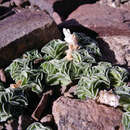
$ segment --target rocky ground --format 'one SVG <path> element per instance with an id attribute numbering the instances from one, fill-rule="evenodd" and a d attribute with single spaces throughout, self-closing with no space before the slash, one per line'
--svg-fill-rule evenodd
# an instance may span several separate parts
<path id="1" fill-rule="evenodd" d="M 122 3 L 118 5 L 111 2 L 111 0 L 28 0 L 0 0 L 0 67 L 3 68 L 9 64 L 13 59 L 19 56 L 24 52 L 31 49 L 35 48 L 39 48 L 45 44 L 49 41 L 55 38 L 62 39 L 62 28 L 69 28 L 71 31 L 82 32 L 86 34 L 94 39 L 98 41 L 99 46 L 101 49 L 103 55 L 103 59 L 112 63 L 113 64 L 117 64 L 126 68 L 127 68 L 130 73 L 130 1 Z M 8 122 L 7 127 L 6 125 L 7 130 L 12 130 L 19 129 L 17 130 L 25 129 L 27 125 L 35 121 L 39 121 L 44 124 L 53 127 L 53 129 L 64 130 L 123 130 L 122 123 L 121 125 L 122 112 L 118 109 L 98 104 L 94 100 L 81 101 L 78 99 L 74 99 L 73 95 L 76 86 L 71 85 L 61 90 L 58 87 L 57 90 L 47 91 L 45 94 L 44 92 L 42 97 L 37 104 L 30 115 L 22 115 L 19 117 L 19 121 Z"/>

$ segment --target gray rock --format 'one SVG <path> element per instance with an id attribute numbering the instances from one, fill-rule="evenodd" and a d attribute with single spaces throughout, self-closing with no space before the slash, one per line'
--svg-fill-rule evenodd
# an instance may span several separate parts
<path id="1" fill-rule="evenodd" d="M 113 130 L 117 129 L 119 130 L 123 130 L 122 123 L 121 124 L 122 116 L 122 112 L 119 110 L 112 107 L 104 106 L 106 105 L 97 104 L 95 101 L 91 100 L 83 101 L 76 99 L 72 99 L 64 97 L 60 97 L 54 102 L 53 107 L 52 114 L 53 112 L 54 119 L 58 127 L 58 130 Z"/>
<path id="2" fill-rule="evenodd" d="M 0 62 L 1 66 L 7 65 L 6 64 L 10 61 L 19 56 L 26 51 L 30 49 L 36 48 L 40 48 L 41 47 L 51 40 L 56 38 L 60 38 L 60 34 L 56 24 L 52 19 L 46 12 L 42 11 L 33 11 L 26 9 L 20 12 L 1 21 L 0 22 Z"/>

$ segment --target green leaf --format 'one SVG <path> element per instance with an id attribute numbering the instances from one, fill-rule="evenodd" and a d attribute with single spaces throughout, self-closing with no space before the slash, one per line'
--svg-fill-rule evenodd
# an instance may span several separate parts
<path id="1" fill-rule="evenodd" d="M 124 114 L 123 112 L 123 117 L 122 122 L 125 128 L 123 129 L 128 130 L 130 129 L 130 112 L 125 112 Z"/>
<path id="2" fill-rule="evenodd" d="M 112 86 L 117 87 L 123 86 L 126 85 L 124 82 L 126 80 L 128 76 L 128 74 L 127 70 L 118 66 L 115 66 L 111 68 L 108 70 L 108 76 L 110 80 Z"/>
<path id="3" fill-rule="evenodd" d="M 97 79 L 94 77 L 89 78 L 91 77 L 82 77 L 79 82 L 78 85 L 76 92 L 77 96 L 81 99 L 85 99 L 90 98 L 95 99 L 98 93 L 99 89 L 98 88 L 99 83 L 100 84 L 98 80 L 99 79 Z"/>
<path id="4" fill-rule="evenodd" d="M 6 91 L 1 91 L 0 94 L 0 122 L 6 121 L 6 120 L 14 115 L 17 116 L 22 113 L 22 110 L 28 105 L 28 101 L 23 92 L 21 89 L 12 89 L 8 88 L 6 89 L 4 90 Z M 16 109 L 17 111 L 14 110 Z M 18 114 L 15 114 L 16 113 Z"/>
<path id="5" fill-rule="evenodd" d="M 72 52 L 73 61 L 79 63 L 81 62 L 94 63 L 96 62 L 94 57 L 91 56 L 86 49 L 80 49 Z"/>
<path id="6" fill-rule="evenodd" d="M 23 59 L 26 59 L 28 61 L 32 61 L 36 59 L 42 58 L 42 56 L 40 52 L 37 52 L 39 51 L 35 49 L 35 50 L 28 51 L 23 54 Z"/>
<path id="7" fill-rule="evenodd" d="M 27 127 L 27 130 L 51 130 L 51 128 L 43 126 L 42 124 L 38 122 L 35 122 L 33 123 Z"/>
<path id="8" fill-rule="evenodd" d="M 75 33 L 78 38 L 79 43 L 81 47 L 87 50 L 90 55 L 96 56 L 100 57 L 101 55 L 101 54 L 100 50 L 96 41 L 82 33 Z"/>
<path id="9" fill-rule="evenodd" d="M 26 89 L 31 86 L 32 86 L 32 92 L 36 90 L 37 94 L 39 91 L 39 93 L 43 92 L 40 90 L 44 88 L 42 86 L 43 74 L 43 70 L 42 72 L 39 68 L 38 70 L 34 68 L 32 67 L 34 66 L 30 66 L 29 62 L 37 57 L 39 57 L 38 52 L 39 51 L 32 51 L 24 53 L 26 54 L 23 59 L 21 58 L 20 60 L 20 58 L 13 61 L 10 65 L 10 66 L 7 67 L 5 71 L 6 71 L 7 74 L 9 72 L 13 80 L 15 80 L 16 84 L 19 80 L 20 81 L 22 82 L 20 87 Z M 34 84 L 32 85 L 32 83 L 35 83 L 35 86 Z M 37 88 L 35 89 L 35 87 L 39 87 Z M 36 56 L 33 55 L 36 54 Z"/>
<path id="10" fill-rule="evenodd" d="M 41 51 L 44 55 L 44 59 L 46 60 L 57 59 L 62 59 L 65 55 L 65 50 L 67 49 L 67 45 L 64 41 L 58 40 L 53 40 L 51 41 L 42 48 Z"/>

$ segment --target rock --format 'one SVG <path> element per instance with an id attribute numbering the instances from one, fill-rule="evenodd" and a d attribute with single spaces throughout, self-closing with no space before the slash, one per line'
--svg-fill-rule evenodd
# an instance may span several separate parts
<path id="1" fill-rule="evenodd" d="M 72 99 L 64 97 L 60 97 L 54 102 L 52 111 L 54 118 L 55 121 L 58 127 L 58 130 L 113 130 L 117 129 L 119 130 L 123 130 L 123 127 L 121 123 L 122 117 L 122 112 L 118 109 L 112 108 L 114 107 L 109 107 L 104 105 L 98 104 L 95 101 L 91 100 L 83 101 L 76 99 Z"/>
<path id="2" fill-rule="evenodd" d="M 5 6 L 0 6 L 0 20 L 2 20 L 7 17 L 12 15 L 16 13 L 14 11 L 10 9 L 8 5 L 3 5 Z"/>
<path id="3" fill-rule="evenodd" d="M 2 124 L 1 126 L 0 124 L 0 130 L 4 129 L 3 128 Z"/>
<path id="4" fill-rule="evenodd" d="M 10 62 L 10 61 L 19 56 L 26 51 L 35 48 L 39 48 L 41 47 L 51 40 L 57 38 L 55 39 L 60 38 L 60 34 L 55 22 L 52 19 L 46 12 L 42 11 L 34 11 L 26 9 L 25 8 L 22 12 L 15 14 L 1 21 L 0 22 L 0 62 L 1 66 L 6 67 L 4 66 Z"/>
<path id="5" fill-rule="evenodd" d="M 61 18 L 62 22 L 63 21 L 66 19 L 67 19 L 68 16 L 81 5 L 86 4 L 91 4 L 96 3 L 97 0 L 54 0 L 56 1 L 54 2 L 53 3 L 53 7 L 54 11 L 58 13 Z M 51 0 L 53 1 L 55 1 L 53 0 Z"/>
<path id="6" fill-rule="evenodd" d="M 73 87 L 72 85 L 68 91 L 69 93 L 74 95 L 76 91 L 77 87 L 77 85 L 73 85 Z"/>
<path id="7" fill-rule="evenodd" d="M 60 90 L 61 91 L 61 95 L 65 96 L 66 97 L 74 98 L 77 87 L 78 86 L 74 85 L 71 83 L 70 85 L 66 86 L 62 86 Z"/>
<path id="8" fill-rule="evenodd" d="M 27 115 L 20 115 L 18 120 L 16 119 L 13 120 L 12 118 L 12 120 L 8 120 L 6 124 L 4 125 L 6 126 L 6 130 L 25 130 L 28 126 L 29 125 L 33 122 L 33 119 L 31 118 Z"/>
<path id="9" fill-rule="evenodd" d="M 49 114 L 45 116 L 40 120 L 41 123 L 48 124 L 53 124 L 54 120 L 53 119 L 53 115 Z"/>
<path id="10" fill-rule="evenodd" d="M 62 23 L 61 17 L 57 14 L 59 13 L 53 12 L 52 16 L 56 23 L 58 24 Z"/>
<path id="11" fill-rule="evenodd" d="M 11 1 L 11 5 L 15 4 L 17 7 L 21 7 L 24 3 L 28 1 L 29 0 L 9 0 Z"/>
<path id="12" fill-rule="evenodd" d="M 105 55 L 104 59 L 111 62 L 115 64 L 125 65 L 130 66 L 130 37 L 126 36 L 103 36 L 101 42 L 99 39 L 99 45 L 102 50 L 104 50 L 103 53 L 104 57 Z M 110 50 L 114 52 L 113 56 L 112 53 L 109 51 L 108 53 L 108 47 L 109 49 Z M 107 43 L 109 47 L 103 45 L 105 44 Z M 106 43 L 103 43 L 104 42 Z"/>
<path id="13" fill-rule="evenodd" d="M 0 5 L 3 1 L 4 0 L 0 0 Z"/>
<path id="14" fill-rule="evenodd" d="M 52 90 L 49 90 L 51 91 L 46 91 L 48 92 L 44 93 L 38 105 L 34 111 L 32 115 L 33 116 L 31 117 L 37 121 L 40 119 L 42 115 L 45 111 L 45 110 L 48 106 L 50 99 L 50 98 L 52 94 Z"/>
<path id="15" fill-rule="evenodd" d="M 1 81 L 6 83 L 6 77 L 4 72 L 3 69 L 0 69 L 0 79 Z"/>
<path id="16" fill-rule="evenodd" d="M 8 120 L 8 121 L 5 125 L 6 129 L 9 130 L 17 130 L 18 126 L 18 121 L 16 120 L 10 119 L 12 120 Z"/>
<path id="17" fill-rule="evenodd" d="M 42 10 L 47 10 L 45 11 L 49 12 L 49 13 L 52 17 L 53 11 L 53 3 L 57 0 L 52 0 L 52 2 L 49 0 L 29 0 L 29 1 L 31 5 L 32 6 L 37 7 Z"/>
<path id="18" fill-rule="evenodd" d="M 80 29 L 80 27 L 88 28 L 96 32 L 101 36 L 108 35 L 110 36 L 115 35 L 125 35 L 130 36 L 130 23 L 127 17 L 126 18 L 126 14 L 130 16 L 130 11 L 123 9 L 117 9 L 107 6 L 100 5 L 98 2 L 97 4 L 89 5 L 91 4 L 86 4 L 81 6 L 71 13 L 65 22 L 59 25 L 59 27 L 64 28 L 62 27 L 70 28 L 74 28 L 72 29 L 78 28 L 79 31 Z"/>
<path id="19" fill-rule="evenodd" d="M 18 126 L 18 130 L 25 130 L 32 122 L 33 124 L 33 119 L 27 115 L 21 115 L 20 117 L 19 115 Z"/>
<path id="20" fill-rule="evenodd" d="M 92 34 L 90 36 L 94 36 L 99 38 L 99 47 L 100 47 L 105 60 L 114 63 L 112 64 L 117 64 L 130 66 L 130 60 L 128 50 L 130 49 L 125 50 L 126 46 L 129 46 L 130 42 L 130 10 L 120 9 L 116 9 L 105 5 L 101 5 L 98 3 L 97 3 L 93 5 L 85 5 L 81 6 L 71 14 L 70 15 L 66 21 L 59 25 L 60 28 L 69 28 L 73 31 L 85 32 L 89 37 L 89 32 L 90 33 Z M 95 31 L 96 33 L 94 34 L 91 30 Z"/>
<path id="21" fill-rule="evenodd" d="M 99 3 L 103 5 L 107 5 L 115 8 L 120 8 L 118 7 L 123 8 L 127 9 L 125 8 L 130 9 L 130 1 L 128 0 L 100 0 Z"/>
<path id="22" fill-rule="evenodd" d="M 73 95 L 68 92 L 65 92 L 64 94 L 64 98 L 65 97 L 73 98 Z"/>

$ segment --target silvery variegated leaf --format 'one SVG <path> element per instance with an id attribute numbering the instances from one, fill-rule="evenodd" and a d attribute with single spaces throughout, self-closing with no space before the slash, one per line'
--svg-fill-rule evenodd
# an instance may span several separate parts
<path id="1" fill-rule="evenodd" d="M 116 94 L 121 95 L 125 95 L 123 94 L 127 95 L 130 95 L 130 87 L 126 84 L 128 83 L 124 83 L 123 85 L 119 87 L 115 87 L 114 90 Z"/>
<path id="2" fill-rule="evenodd" d="M 89 54 L 96 56 L 99 56 L 100 58 L 101 54 L 101 53 L 96 41 L 91 38 L 87 36 L 83 33 L 75 33 L 78 38 L 79 43 L 82 49 L 83 48 L 87 50 Z"/>
<path id="3" fill-rule="evenodd" d="M 59 40 L 53 40 L 51 41 L 42 48 L 41 51 L 44 55 L 44 59 L 46 60 L 57 59 L 62 59 L 65 55 L 65 51 L 67 48 L 67 43 L 58 39 Z"/>
<path id="4" fill-rule="evenodd" d="M 78 63 L 73 62 L 75 61 L 68 61 L 64 59 L 65 60 L 59 60 L 53 59 L 55 60 L 51 60 L 43 63 L 41 65 L 42 68 L 44 73 L 46 73 L 47 84 L 48 83 L 52 85 L 60 84 L 63 85 L 67 85 L 73 81 L 73 80 L 80 79 L 80 78 L 83 74 L 83 73 L 87 68 L 87 67 L 91 65 L 89 64 L 84 62 Z"/>
<path id="5" fill-rule="evenodd" d="M 123 115 L 122 122 L 124 126 L 124 130 L 130 130 L 130 112 L 127 112 L 123 113 Z"/>
<path id="6" fill-rule="evenodd" d="M 3 113 L 3 112 L 1 112 L 1 110 L 0 110 L 0 122 L 5 122 L 7 119 L 11 118 L 12 116 L 11 114 L 8 114 L 8 113 Z M 1 107 L 1 106 L 0 106 Z M 0 109 L 1 109 L 1 108 Z"/>
<path id="7" fill-rule="evenodd" d="M 124 111 L 130 112 L 130 86 L 129 88 L 126 84 L 126 86 L 118 87 L 115 88 L 115 93 L 120 96 L 120 101 L 119 99 L 120 104 L 123 108 Z"/>
<path id="8" fill-rule="evenodd" d="M 1 81 L 0 83 L 0 91 L 4 91 L 5 88 L 3 83 Z"/>
<path id="9" fill-rule="evenodd" d="M 6 89 L 4 90 L 6 91 L 0 91 L 0 122 L 6 121 L 6 120 L 14 115 L 17 116 L 22 113 L 22 111 L 26 106 L 27 108 L 28 102 L 28 101 L 24 94 L 24 92 L 20 89 L 14 89 L 16 90 L 8 88 Z"/>
<path id="10" fill-rule="evenodd" d="M 90 98 L 95 99 L 98 93 L 100 86 L 99 85 L 101 84 L 100 80 L 99 80 L 94 77 L 82 77 L 79 82 L 78 85 L 76 92 L 77 96 L 81 99 L 85 99 Z"/>
<path id="11" fill-rule="evenodd" d="M 127 79 L 128 75 L 128 74 L 127 70 L 118 66 L 114 66 L 111 68 L 109 68 L 108 74 L 109 80 L 110 78 L 111 84 L 112 86 L 117 87 L 124 86 L 125 85 L 124 81 Z"/>
<path id="12" fill-rule="evenodd" d="M 41 69 L 42 67 L 43 72 L 49 75 L 54 74 L 56 74 L 57 70 L 58 71 L 55 65 L 50 61 L 47 61 L 41 64 Z"/>
<path id="13" fill-rule="evenodd" d="M 44 87 L 45 86 L 40 83 L 38 84 L 34 82 L 30 82 L 32 83 L 28 84 L 28 88 L 31 88 L 32 91 L 38 94 L 43 92 Z"/>
<path id="14" fill-rule="evenodd" d="M 73 61 L 78 63 L 83 62 L 92 63 L 96 63 L 95 58 L 89 54 L 87 50 L 85 49 L 81 49 L 77 50 L 72 53 Z"/>
<path id="15" fill-rule="evenodd" d="M 48 84 L 53 85 L 57 85 L 59 84 L 64 85 L 68 85 L 71 81 L 70 75 L 71 67 L 71 63 L 69 61 L 63 60 L 62 61 L 62 62 L 58 60 L 54 60 L 56 59 L 52 60 L 51 60 L 47 62 L 42 63 L 41 66 L 43 70 L 43 72 L 47 73 L 46 74 L 47 79 L 46 77 L 46 79 Z"/>
<path id="16" fill-rule="evenodd" d="M 33 123 L 27 127 L 27 130 L 53 130 L 51 128 L 43 126 L 42 124 L 38 122 L 35 122 Z"/>
<path id="17" fill-rule="evenodd" d="M 95 76 L 97 74 L 101 75 L 99 74 L 105 74 L 103 75 L 107 74 L 107 72 L 108 68 L 112 67 L 112 64 L 107 62 L 99 62 L 98 65 L 92 67 L 92 72 Z"/>
<path id="18" fill-rule="evenodd" d="M 23 59 L 25 59 L 29 61 L 32 61 L 36 59 L 42 58 L 42 54 L 41 56 L 40 52 L 37 52 L 39 51 L 35 49 L 35 50 L 28 51 L 23 54 Z"/>
<path id="19" fill-rule="evenodd" d="M 55 74 L 47 75 L 47 78 L 46 79 L 48 84 L 53 85 L 58 85 L 65 86 L 72 82 L 69 75 L 62 73 L 58 72 Z"/>
<path id="20" fill-rule="evenodd" d="M 36 53 L 33 49 L 32 53 L 30 50 L 30 52 L 26 52 L 26 55 L 29 57 L 25 58 L 24 56 L 23 60 L 21 57 L 21 59 L 19 58 L 15 60 L 7 67 L 5 71 L 7 72 L 5 73 L 10 73 L 11 76 L 13 80 L 17 83 L 19 81 L 21 81 L 20 87 L 25 89 L 26 87 L 26 90 L 29 86 L 29 89 L 32 85 L 32 90 L 38 93 L 39 92 L 43 92 L 39 89 L 42 89 L 43 91 L 43 87 L 41 81 L 42 83 L 43 77 L 43 71 L 42 71 L 39 69 L 35 69 L 32 67 L 30 67 L 29 62 L 28 64 L 29 60 L 33 60 L 34 57 L 34 59 L 39 56 L 34 56 L 35 52 L 36 54 L 38 53 L 36 50 Z M 34 81 L 35 85 L 33 83 Z M 33 54 L 32 56 L 30 55 Z"/>

